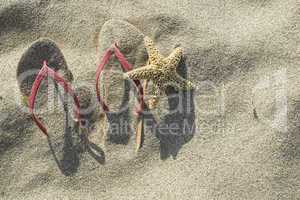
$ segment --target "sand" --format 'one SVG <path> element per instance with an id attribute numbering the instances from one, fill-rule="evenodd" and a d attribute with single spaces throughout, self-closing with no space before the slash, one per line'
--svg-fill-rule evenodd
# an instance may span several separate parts
<path id="1" fill-rule="evenodd" d="M 1 0 L 0 5 L 0 110 L 0 199 L 141 199 L 228 199 L 300 200 L 300 60 L 299 56 L 300 20 L 300 4 L 298 0 L 272 1 L 229 0 L 225 1 L 160 0 L 144 1 L 129 0 L 97 1 L 69 1 L 51 0 L 29 1 Z M 156 130 L 146 129 L 144 147 L 135 154 L 135 137 L 133 128 L 136 122 L 132 109 L 135 100 L 134 93 L 125 92 L 125 102 L 129 102 L 130 107 L 122 112 L 111 114 L 111 121 L 125 119 L 125 137 L 119 141 L 112 135 L 104 146 L 101 141 L 100 119 L 91 122 L 90 149 L 84 149 L 74 127 L 66 128 L 62 108 L 51 114 L 46 111 L 41 115 L 51 129 L 50 147 L 47 139 L 32 122 L 19 103 L 20 94 L 16 78 L 17 65 L 26 49 L 38 38 L 47 37 L 55 41 L 61 50 L 74 78 L 73 87 L 86 86 L 94 93 L 94 79 L 97 62 L 112 40 L 122 40 L 121 49 L 135 68 L 145 64 L 146 55 L 142 43 L 142 35 L 150 36 L 154 40 L 162 54 L 166 56 L 177 46 L 184 47 L 184 57 L 178 69 L 181 75 L 187 77 L 197 85 L 197 89 L 191 93 L 178 93 L 185 104 L 183 111 L 173 111 L 179 102 L 171 97 L 175 92 L 171 89 L 161 101 L 160 106 L 145 117 L 149 120 L 155 118 L 158 128 L 176 124 L 175 134 L 159 134 Z M 128 84 L 119 83 L 115 74 L 110 89 L 112 109 L 117 110 Z"/>

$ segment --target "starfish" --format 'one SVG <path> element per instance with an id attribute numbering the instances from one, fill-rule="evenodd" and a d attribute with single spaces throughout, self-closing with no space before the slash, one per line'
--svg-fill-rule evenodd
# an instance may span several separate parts
<path id="1" fill-rule="evenodd" d="M 153 41 L 149 37 L 145 37 L 144 42 L 148 55 L 149 59 L 147 65 L 128 72 L 125 74 L 125 78 L 129 78 L 135 80 L 144 79 L 148 81 L 152 81 L 154 88 L 154 94 L 153 98 L 149 102 L 149 107 L 155 107 L 162 92 L 165 92 L 168 86 L 172 86 L 178 90 L 189 90 L 194 88 L 193 84 L 189 81 L 180 76 L 176 71 L 177 66 L 181 60 L 183 49 L 179 47 L 175 48 L 175 50 L 167 57 L 163 57 L 155 46 Z"/>

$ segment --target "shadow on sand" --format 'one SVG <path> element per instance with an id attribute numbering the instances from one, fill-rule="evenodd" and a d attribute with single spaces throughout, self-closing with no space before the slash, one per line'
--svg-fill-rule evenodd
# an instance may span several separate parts
<path id="1" fill-rule="evenodd" d="M 60 160 L 56 154 L 56 152 L 50 136 L 48 138 L 48 144 L 51 152 L 58 167 L 62 173 L 66 176 L 72 176 L 77 172 L 80 165 L 80 155 L 86 152 L 100 164 L 105 164 L 105 155 L 103 150 L 98 146 L 90 141 L 89 142 L 88 135 L 89 133 L 87 128 L 82 128 L 78 126 L 78 123 L 74 122 L 70 116 L 70 113 L 67 105 L 64 104 L 65 121 L 65 125 L 63 141 L 63 147 L 62 151 L 63 151 L 62 157 Z M 76 138 L 79 138 L 79 142 L 76 141 Z M 59 93 L 60 98 L 63 97 Z M 70 126 L 73 122 L 74 126 Z"/>
<path id="2" fill-rule="evenodd" d="M 186 91 L 176 92 L 173 88 L 169 88 L 166 92 L 168 97 L 169 110 L 169 114 L 163 116 L 161 120 L 157 122 L 151 112 L 147 112 L 144 116 L 147 121 L 146 127 L 151 127 L 151 133 L 156 135 L 160 142 L 160 156 L 163 161 L 171 156 L 174 159 L 176 159 L 178 153 L 184 144 L 188 143 L 193 137 L 195 133 L 195 119 L 194 96 L 193 91 Z M 183 59 L 179 65 L 178 73 L 184 77 L 186 77 L 186 69 L 185 60 Z"/>
<path id="3" fill-rule="evenodd" d="M 109 126 L 107 135 L 108 137 L 108 142 L 110 142 L 116 144 L 120 144 L 127 145 L 132 134 L 132 131 L 130 125 L 130 110 L 128 107 L 130 99 L 130 82 L 127 80 L 125 80 L 124 85 L 124 91 L 120 108 L 121 108 L 121 110 L 117 112 L 109 112 L 106 114 Z"/>

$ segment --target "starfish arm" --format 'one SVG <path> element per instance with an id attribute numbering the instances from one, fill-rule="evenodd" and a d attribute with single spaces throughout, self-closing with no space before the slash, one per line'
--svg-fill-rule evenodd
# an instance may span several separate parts
<path id="1" fill-rule="evenodd" d="M 175 49 L 165 60 L 167 64 L 171 67 L 176 69 L 176 68 L 180 61 L 183 53 L 183 49 L 179 47 Z"/>
<path id="2" fill-rule="evenodd" d="M 175 84 L 175 88 L 185 90 L 190 90 L 195 88 L 194 84 L 190 81 L 185 79 L 179 75 L 177 73 L 174 78 L 174 82 L 176 82 Z"/>
<path id="3" fill-rule="evenodd" d="M 157 48 L 155 47 L 154 43 L 150 38 L 146 36 L 144 39 L 144 43 L 148 54 L 150 64 L 159 64 L 163 58 L 160 54 Z"/>
<path id="4" fill-rule="evenodd" d="M 150 109 L 154 109 L 157 105 L 158 104 L 161 93 L 161 87 L 158 85 L 154 84 L 153 87 L 153 89 L 154 91 L 151 99 L 149 99 L 148 104 Z"/>
<path id="5" fill-rule="evenodd" d="M 157 69 L 155 65 L 146 65 L 148 66 L 141 67 L 133 70 L 126 73 L 125 74 L 126 79 L 127 77 L 134 80 L 138 80 L 142 79 L 151 80 L 161 73 L 161 70 Z"/>
<path id="6" fill-rule="evenodd" d="M 153 85 L 153 94 L 155 97 L 159 97 L 161 94 L 162 87 L 160 85 L 154 84 Z"/>

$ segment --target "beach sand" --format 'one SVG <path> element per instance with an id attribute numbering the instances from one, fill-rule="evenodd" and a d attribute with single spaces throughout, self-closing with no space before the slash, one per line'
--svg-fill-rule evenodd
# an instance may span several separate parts
<path id="1" fill-rule="evenodd" d="M 185 199 L 218 200 L 247 199 L 271 200 L 300 200 L 300 47 L 300 4 L 298 0 L 260 0 L 230 0 L 226 1 L 210 0 L 154 0 L 148 1 L 126 0 L 76 1 L 46 0 L 32 1 L 0 0 L 0 164 L 0 199 L 6 200 L 29 199 Z M 111 139 L 104 145 L 100 141 L 100 121 L 96 122 L 90 137 L 93 142 L 97 156 L 85 151 L 75 153 L 71 151 L 66 143 L 68 137 L 64 131 L 64 117 L 61 110 L 51 115 L 44 114 L 47 125 L 51 131 L 55 153 L 60 161 L 67 164 L 61 171 L 55 161 L 47 139 L 35 125 L 18 103 L 20 96 L 16 78 L 16 70 L 21 56 L 34 41 L 42 37 L 49 37 L 58 44 L 74 77 L 73 85 L 84 85 L 94 90 L 94 79 L 97 64 L 103 53 L 113 40 L 121 39 L 127 48 L 121 49 L 136 69 L 145 63 L 145 54 L 142 44 L 142 34 L 152 37 L 163 56 L 169 55 L 176 46 L 180 45 L 184 50 L 184 59 L 178 68 L 180 72 L 197 85 L 197 89 L 191 93 L 178 94 L 187 104 L 183 112 L 168 112 L 177 105 L 175 99 L 163 97 L 159 107 L 146 117 L 150 120 L 154 117 L 160 126 L 173 124 L 177 125 L 176 134 L 163 134 L 147 129 L 143 148 L 136 154 L 134 131 L 124 140 L 117 142 Z M 112 107 L 117 109 L 123 94 L 124 84 L 116 82 L 110 89 Z M 130 95 L 129 102 L 130 107 L 119 119 L 123 119 L 134 127 L 135 119 L 132 110 L 135 100 L 134 95 Z M 123 20 L 135 27 L 116 25 L 114 20 Z"/>

